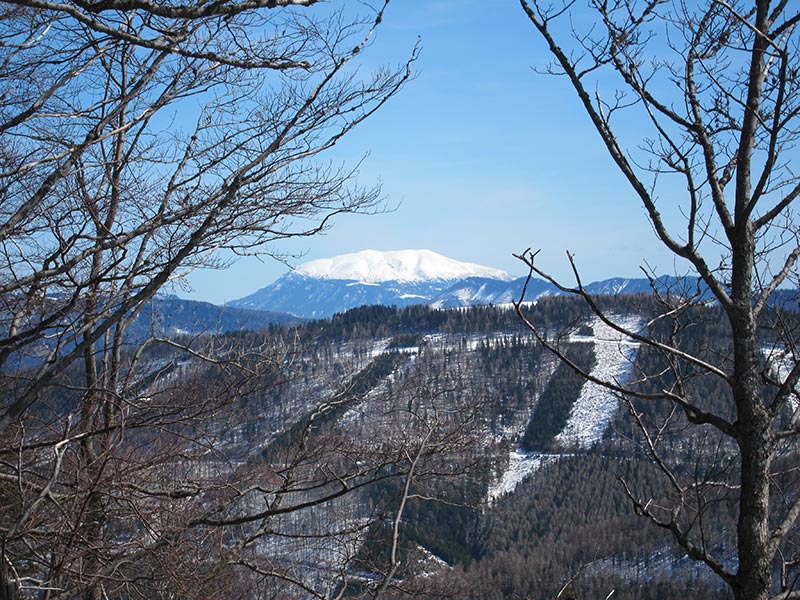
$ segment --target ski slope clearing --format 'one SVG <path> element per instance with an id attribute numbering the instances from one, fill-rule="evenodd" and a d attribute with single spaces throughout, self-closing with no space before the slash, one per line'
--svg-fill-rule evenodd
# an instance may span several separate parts
<path id="1" fill-rule="evenodd" d="M 606 388 L 592 381 L 585 381 L 579 396 L 572 408 L 566 425 L 562 431 L 554 438 L 563 448 L 588 449 L 601 438 L 618 407 L 618 399 Z M 595 316 L 589 324 L 593 331 L 593 336 L 573 335 L 570 341 L 593 343 L 596 356 L 596 364 L 589 375 L 597 380 L 623 385 L 629 378 L 631 369 L 639 347 L 639 343 L 621 334 Z M 632 315 L 623 317 L 611 317 L 612 321 L 626 330 L 634 332 L 642 327 L 642 318 Z"/>
<path id="2" fill-rule="evenodd" d="M 567 450 L 585 450 L 601 439 L 618 407 L 618 399 L 604 387 L 588 380 L 583 385 L 579 396 L 572 408 L 566 425 L 555 438 L 559 445 Z M 595 317 L 589 324 L 594 335 L 572 335 L 569 341 L 594 344 L 597 361 L 590 375 L 604 381 L 624 384 L 628 379 L 639 347 L 639 343 L 621 334 Z M 490 503 L 505 495 L 513 492 L 519 484 L 549 462 L 556 460 L 565 454 L 552 453 L 528 452 L 518 449 L 510 452 L 508 466 L 498 481 L 489 488 L 486 498 Z M 644 320 L 637 316 L 631 315 L 624 317 L 614 316 L 612 322 L 630 331 L 639 331 Z"/>
<path id="3" fill-rule="evenodd" d="M 509 463 L 508 467 L 498 482 L 489 487 L 487 495 L 488 502 L 492 503 L 501 497 L 514 491 L 518 485 L 544 465 L 556 459 L 559 455 L 539 453 L 540 452 L 526 452 L 519 449 L 509 453 Z"/>

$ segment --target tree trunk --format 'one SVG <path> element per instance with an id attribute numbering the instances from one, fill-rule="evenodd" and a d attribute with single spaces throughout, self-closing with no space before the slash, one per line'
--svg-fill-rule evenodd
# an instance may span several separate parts
<path id="1" fill-rule="evenodd" d="M 770 596 L 771 568 L 771 558 L 769 554 L 769 476 L 771 465 L 771 432 L 766 412 L 758 399 L 758 389 L 747 391 L 748 385 L 740 384 L 742 398 L 736 400 L 739 406 L 738 441 L 741 454 L 741 486 L 739 504 L 739 516 L 737 528 L 739 565 L 734 582 L 734 593 L 736 600 L 767 600 Z M 748 405 L 743 411 L 742 405 Z"/>
<path id="2" fill-rule="evenodd" d="M 4 538 L 0 544 L 0 600 L 18 600 L 19 596 L 19 591 L 16 582 L 9 577 L 8 563 L 7 562 L 5 548 L 5 542 Z"/>
<path id="3" fill-rule="evenodd" d="M 769 548 L 769 511 L 770 481 L 773 441 L 770 415 L 761 397 L 756 329 L 757 319 L 752 309 L 753 237 L 749 227 L 733 254 L 734 264 L 732 284 L 733 305 L 728 312 L 733 334 L 734 370 L 733 396 L 736 406 L 736 440 L 740 451 L 741 469 L 741 481 L 737 530 L 738 554 L 738 566 L 733 586 L 734 595 L 737 600 L 769 600 L 771 584 L 771 558 Z"/>

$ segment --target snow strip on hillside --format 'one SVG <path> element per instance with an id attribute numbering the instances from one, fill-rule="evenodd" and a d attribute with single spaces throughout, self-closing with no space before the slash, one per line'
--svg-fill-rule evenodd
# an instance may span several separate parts
<path id="1" fill-rule="evenodd" d="M 510 452 L 508 467 L 498 482 L 489 487 L 487 498 L 490 503 L 501 497 L 514 491 L 521 482 L 536 471 L 543 465 L 556 459 L 558 455 L 545 454 L 536 452 L 527 453 L 520 449 Z"/>
<path id="2" fill-rule="evenodd" d="M 579 396 L 572 408 L 567 424 L 555 439 L 561 446 L 579 449 L 588 449 L 601 438 L 608 424 L 618 407 L 618 399 L 605 388 L 588 380 L 583 385 Z M 592 336 L 572 335 L 571 342 L 593 342 L 596 356 L 596 364 L 589 375 L 602 381 L 624 383 L 628 380 L 639 343 L 622 335 L 596 317 L 590 322 L 593 332 Z M 617 324 L 630 331 L 639 331 L 643 320 L 635 316 L 611 318 Z"/>
<path id="3" fill-rule="evenodd" d="M 607 389 L 592 382 L 586 382 L 582 387 L 579 397 L 573 406 L 567 424 L 555 439 L 563 446 L 579 449 L 586 449 L 600 439 L 617 409 L 618 401 Z M 590 336 L 573 335 L 570 341 L 593 343 L 597 359 L 591 375 L 601 380 L 622 383 L 627 382 L 639 344 L 617 332 L 596 317 L 590 324 L 594 334 Z M 527 453 L 519 449 L 509 453 L 509 465 L 498 481 L 489 488 L 487 498 L 490 503 L 502 496 L 513 492 L 520 483 L 544 465 L 565 454 L 545 454 L 537 452 Z M 642 319 L 634 316 L 612 318 L 613 322 L 630 331 L 638 331 L 642 325 Z"/>

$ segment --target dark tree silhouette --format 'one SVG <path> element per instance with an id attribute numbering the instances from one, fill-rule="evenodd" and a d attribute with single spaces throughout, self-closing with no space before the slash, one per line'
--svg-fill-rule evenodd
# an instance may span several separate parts
<path id="1" fill-rule="evenodd" d="M 266 570 L 247 561 L 260 530 L 243 526 L 290 510 L 269 503 L 307 485 L 298 506 L 320 504 L 376 479 L 383 460 L 348 468 L 343 447 L 327 456 L 332 469 L 323 476 L 309 467 L 309 451 L 294 456 L 299 463 L 281 469 L 242 463 L 220 451 L 246 395 L 272 386 L 286 349 L 250 347 L 232 341 L 192 344 L 184 356 L 168 352 L 159 359 L 155 346 L 177 346 L 154 335 L 145 341 L 125 335 L 129 325 L 156 293 L 200 266 L 219 266 L 218 250 L 281 257 L 280 240 L 319 233 L 339 213 L 372 211 L 380 207 L 380 190 L 355 184 L 356 166 L 334 166 L 324 154 L 374 113 L 409 80 L 416 49 L 401 65 L 367 74 L 357 66 L 383 16 L 389 1 L 337 9 L 312 0 L 254 0 L 225 2 L 29 1 L 0 3 L 0 399 L 0 478 L 2 489 L 0 584 L 41 598 L 220 596 L 220 590 L 248 590 L 248 577 L 275 575 L 303 587 L 287 569 Z M 212 547 L 222 549 L 214 560 L 193 564 Z M 238 577 L 221 568 L 235 564 L 251 574 Z M 337 480 L 336 493 L 325 486 Z"/>
<path id="2" fill-rule="evenodd" d="M 612 327 L 665 355 L 666 387 L 645 392 L 635 386 L 601 381 L 626 399 L 653 460 L 660 466 L 672 485 L 672 500 L 659 504 L 629 491 L 639 513 L 669 531 L 690 557 L 703 562 L 729 585 L 737 599 L 798 598 L 795 534 L 800 501 L 784 463 L 797 458 L 798 404 L 795 390 L 800 374 L 794 334 L 781 315 L 781 287 L 797 287 L 796 260 L 799 254 L 796 201 L 800 188 L 793 160 L 799 130 L 798 35 L 800 16 L 794 3 L 777 0 L 711 0 L 695 2 L 652 0 L 591 0 L 587 2 L 520 1 L 525 15 L 554 58 L 550 72 L 561 74 L 577 93 L 581 105 L 608 152 L 643 207 L 658 238 L 697 279 L 683 279 L 683 289 L 667 290 L 652 282 L 663 309 L 643 331 L 623 331 L 586 294 L 571 256 L 577 285 L 560 287 L 581 297 Z M 660 427 L 649 428 L 636 401 L 672 403 L 684 421 L 720 438 L 721 453 L 731 461 L 723 480 L 680 471 L 663 451 Z M 727 317 L 727 350 L 723 354 L 695 353 L 684 350 L 680 335 L 691 322 L 691 306 L 716 301 Z M 719 551 L 706 542 L 704 515 L 721 489 L 738 504 L 734 548 Z M 726 390 L 726 410 L 712 410 L 690 381 L 701 376 L 718 379 Z M 620 126 L 633 121 L 641 134 L 639 146 L 628 147 Z M 550 279 L 529 251 L 520 256 L 533 272 Z M 662 211 L 686 217 L 679 229 L 662 216 Z M 633 379 L 653 377 L 657 373 L 640 373 Z M 675 199 L 675 180 L 684 194 Z"/>

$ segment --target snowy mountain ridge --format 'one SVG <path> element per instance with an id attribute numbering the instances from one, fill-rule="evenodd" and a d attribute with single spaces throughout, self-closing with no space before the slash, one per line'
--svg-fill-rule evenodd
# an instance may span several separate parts
<path id="1" fill-rule="evenodd" d="M 473 263 L 458 261 L 429 250 L 417 250 L 380 251 L 366 250 L 308 262 L 300 265 L 293 270 L 295 274 L 319 279 L 356 281 L 362 283 L 381 283 L 390 281 L 407 283 L 437 280 L 456 280 L 472 277 L 477 277 L 505 281 L 511 281 L 514 277 L 503 271 Z"/>
<path id="2" fill-rule="evenodd" d="M 414 304 L 427 304 L 437 308 L 507 304 L 520 298 L 522 290 L 526 289 L 525 301 L 533 302 L 542 297 L 563 294 L 558 288 L 549 282 L 538 278 L 515 277 L 502 270 L 473 263 L 458 261 L 429 250 L 408 250 L 386 251 L 364 250 L 364 251 L 315 260 L 300 265 L 270 284 L 245 297 L 232 301 L 228 305 L 236 308 L 287 313 L 300 318 L 323 318 L 363 305 L 407 306 Z M 708 290 L 694 277 L 659 276 L 653 280 L 646 278 L 614 278 L 587 284 L 584 290 L 593 295 L 609 295 L 651 293 L 654 286 L 660 293 L 687 296 L 710 297 Z"/>
<path id="3" fill-rule="evenodd" d="M 300 265 L 271 284 L 246 297 L 232 301 L 230 305 L 239 308 L 283 312 L 304 318 L 322 318 L 362 305 L 384 305 L 407 306 L 413 304 L 432 304 L 440 308 L 481 304 L 507 303 L 518 296 L 524 282 L 501 270 L 473 263 L 458 261 L 429 250 L 410 250 L 384 251 L 367 250 L 313 261 Z"/>

